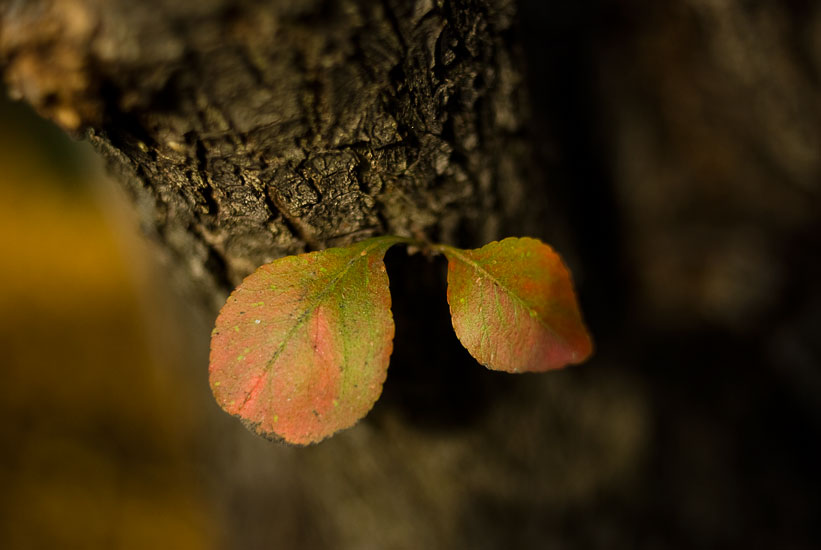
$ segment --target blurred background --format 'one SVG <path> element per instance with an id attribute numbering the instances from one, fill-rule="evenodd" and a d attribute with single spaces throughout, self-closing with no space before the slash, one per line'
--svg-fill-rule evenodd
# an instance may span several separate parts
<path id="1" fill-rule="evenodd" d="M 3 356 L 0 371 L 0 485 L 0 548 L 214 548 L 215 527 L 212 506 L 196 470 L 195 436 L 202 418 L 193 407 L 191 381 L 183 378 L 179 363 L 197 359 L 207 362 L 207 351 L 187 344 L 186 328 L 192 325 L 166 288 L 124 196 L 105 177 L 101 163 L 87 145 L 70 141 L 63 132 L 35 115 L 25 105 L 8 103 L 4 92 L 0 108 L 0 258 L 0 347 Z"/>
<path id="2" fill-rule="evenodd" d="M 17 103 L 0 102 L 0 438 L 0 548 L 234 548 L 240 540 L 252 547 L 311 548 L 818 548 L 821 543 L 821 167 L 821 7 L 812 2 L 750 3 L 697 0 L 648 4 L 635 1 L 567 4 L 522 2 L 522 21 L 535 101 L 534 126 L 551 172 L 550 191 L 568 226 L 551 237 L 573 267 L 582 303 L 598 352 L 588 364 L 520 382 L 477 370 L 457 344 L 436 357 L 454 357 L 455 374 L 442 374 L 419 343 L 428 329 L 448 331 L 446 311 L 431 312 L 410 299 L 405 284 L 441 284 L 441 274 L 421 259 L 389 255 L 389 270 L 412 270 L 417 281 L 395 280 L 396 348 L 383 399 L 365 422 L 317 447 L 296 450 L 260 440 L 218 411 L 209 394 L 206 372 L 210 322 L 172 290 L 154 247 L 142 239 L 131 207 L 93 153 Z M 504 403 L 525 396 L 547 404 L 528 417 L 508 417 Z M 415 387 L 408 371 L 422 368 L 437 383 Z M 465 417 L 441 417 L 456 401 Z M 487 432 L 469 431 L 478 414 Z M 358 457 L 340 469 L 334 456 Z M 400 493 L 391 480 L 405 479 Z"/>

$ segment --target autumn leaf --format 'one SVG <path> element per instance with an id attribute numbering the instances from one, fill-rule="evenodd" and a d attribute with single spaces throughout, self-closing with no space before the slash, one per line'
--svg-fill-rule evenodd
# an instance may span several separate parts
<path id="1" fill-rule="evenodd" d="M 383 261 L 387 249 L 402 239 L 394 237 L 382 237 L 367 240 L 345 248 L 335 248 L 283 258 L 262 266 L 244 280 L 228 299 L 218 317 L 212 335 L 209 373 L 212 391 L 221 407 L 261 435 L 301 445 L 317 442 L 340 430 L 351 426 L 366 415 L 380 395 L 387 370 L 394 332 L 388 279 Z"/>
<path id="2" fill-rule="evenodd" d="M 490 369 L 511 372 L 535 372 L 549 370 L 584 361 L 592 353 L 592 343 L 581 318 L 569 272 L 558 255 L 546 244 L 531 238 L 508 238 L 474 250 L 462 250 L 447 246 L 439 246 L 449 261 L 447 295 L 454 328 L 458 338 L 475 359 Z"/>

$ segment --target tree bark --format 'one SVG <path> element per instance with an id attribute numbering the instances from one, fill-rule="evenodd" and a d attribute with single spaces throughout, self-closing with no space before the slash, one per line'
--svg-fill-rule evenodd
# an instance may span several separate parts
<path id="1" fill-rule="evenodd" d="M 58 2 L 39 0 L 4 3 L 1 54 L 10 91 L 75 135 L 85 135 L 114 164 L 139 206 L 145 230 L 156 236 L 214 304 L 255 267 L 280 256 L 347 243 L 382 233 L 412 235 L 455 244 L 476 245 L 522 225 L 528 202 L 517 199 L 532 193 L 524 174 L 531 162 L 521 123 L 527 112 L 521 65 L 511 31 L 514 13 L 513 0 L 379 0 L 239 2 L 226 0 L 188 2 L 72 0 Z"/>

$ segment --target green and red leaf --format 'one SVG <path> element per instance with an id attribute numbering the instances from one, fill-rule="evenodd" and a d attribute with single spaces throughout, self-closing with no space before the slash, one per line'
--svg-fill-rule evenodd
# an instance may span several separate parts
<path id="1" fill-rule="evenodd" d="M 258 434 L 297 444 L 317 442 L 353 424 L 366 415 L 380 395 L 387 371 L 394 332 L 388 279 L 383 261 L 387 249 L 400 240 L 392 236 L 367 240 L 345 248 L 335 248 L 283 258 L 261 267 L 245 279 L 230 296 L 219 314 L 212 335 L 209 373 L 212 391 L 221 407 L 241 419 Z"/>
<path id="2" fill-rule="evenodd" d="M 445 246 L 440 247 L 449 261 L 447 294 L 454 328 L 458 338 L 473 357 L 490 369 L 511 372 L 539 372 L 584 361 L 592 353 L 592 342 L 582 320 L 569 272 L 558 255 L 546 244 L 531 238 L 508 238 L 474 250 L 463 250 Z"/>

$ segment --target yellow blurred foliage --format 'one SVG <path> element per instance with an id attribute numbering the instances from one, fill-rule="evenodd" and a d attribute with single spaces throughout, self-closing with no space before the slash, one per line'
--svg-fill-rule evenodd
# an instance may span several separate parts
<path id="1" fill-rule="evenodd" d="M 140 250 L 124 250 L 88 185 L 69 182 L 49 158 L 49 150 L 3 113 L 4 122 L 0 130 L 0 418 L 0 434 L 4 447 L 0 461 L 0 548 L 209 548 L 215 546 L 213 514 L 191 467 L 195 422 L 188 413 L 192 402 L 179 373 L 150 352 L 145 329 L 145 306 L 133 273 L 147 261 Z"/>

